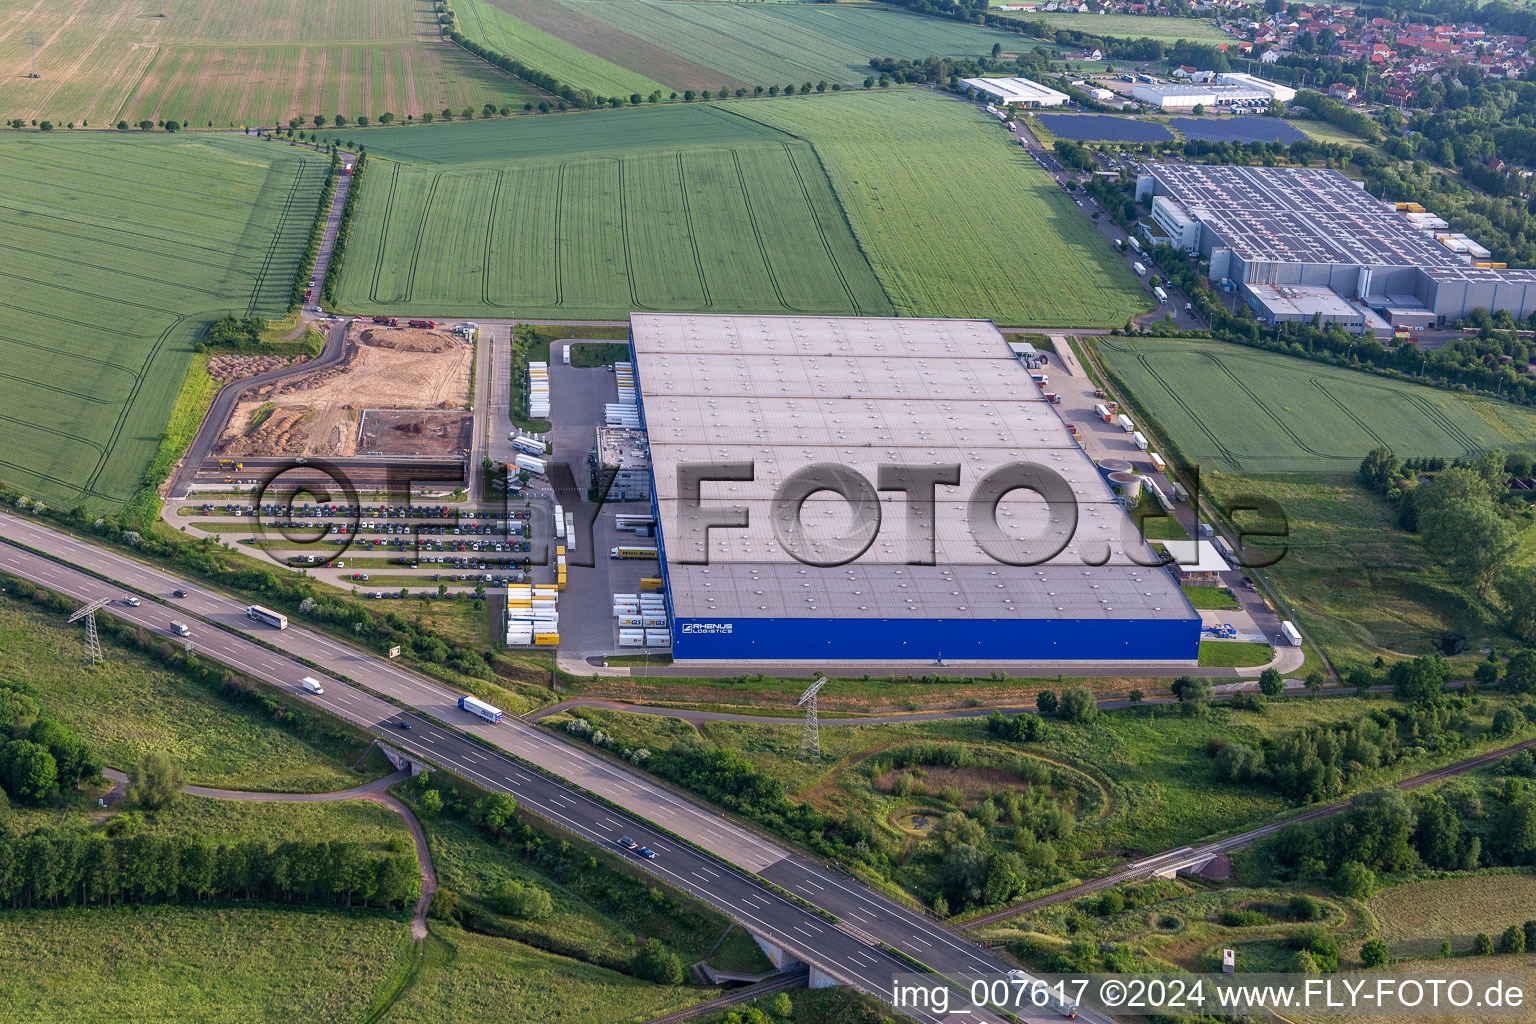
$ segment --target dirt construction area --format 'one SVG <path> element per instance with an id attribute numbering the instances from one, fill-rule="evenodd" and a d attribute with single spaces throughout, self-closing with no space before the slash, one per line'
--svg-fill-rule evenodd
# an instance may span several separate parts
<path id="1" fill-rule="evenodd" d="M 250 390 L 236 406 L 215 449 L 220 457 L 289 455 L 350 456 L 358 453 L 359 430 L 364 411 L 393 410 L 451 411 L 465 408 L 469 398 L 472 346 L 454 335 L 430 330 L 353 325 L 347 337 L 342 361 L 334 365 Z M 446 416 L 422 416 L 433 425 L 419 437 L 424 442 L 436 435 L 450 451 L 459 448 L 459 431 L 440 423 Z"/>

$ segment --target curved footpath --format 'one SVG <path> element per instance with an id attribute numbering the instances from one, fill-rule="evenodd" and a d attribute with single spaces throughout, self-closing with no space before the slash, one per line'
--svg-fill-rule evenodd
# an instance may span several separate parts
<path id="1" fill-rule="evenodd" d="M 421 894 L 415 907 L 411 923 L 411 935 L 418 942 L 427 937 L 426 915 L 438 883 L 426 838 L 418 820 L 406 804 L 387 791 L 392 786 L 411 777 L 409 772 L 401 770 L 371 782 L 345 790 L 320 793 L 265 792 L 234 790 L 193 785 L 182 786 L 182 793 L 212 799 L 253 802 L 309 803 L 334 802 L 358 799 L 378 803 L 391 809 L 403 817 L 411 833 L 422 878 Z M 115 803 L 125 794 L 128 780 L 126 773 L 110 768 L 103 768 L 103 774 L 115 785 L 103 800 L 108 805 Z"/>

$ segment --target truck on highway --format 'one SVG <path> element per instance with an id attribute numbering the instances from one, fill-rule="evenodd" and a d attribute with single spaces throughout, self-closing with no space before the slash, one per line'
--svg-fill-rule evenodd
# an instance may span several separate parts
<path id="1" fill-rule="evenodd" d="M 182 622 L 173 620 L 170 624 L 171 631 L 177 635 L 182 637 L 186 637 L 190 636 L 190 628 Z"/>
<path id="2" fill-rule="evenodd" d="M 1160 286 L 1158 286 L 1153 289 L 1155 295 L 1160 303 L 1166 303 L 1168 298 L 1166 291 Z"/>
<path id="3" fill-rule="evenodd" d="M 499 709 L 470 695 L 464 695 L 458 699 L 458 707 L 462 710 L 476 715 L 492 723 L 503 721 L 503 712 Z"/>
<path id="4" fill-rule="evenodd" d="M 288 624 L 286 616 L 259 605 L 247 606 L 246 613 L 249 619 L 265 623 L 277 629 L 286 629 Z"/>
<path id="5" fill-rule="evenodd" d="M 324 691 L 322 684 L 315 678 L 306 676 L 301 679 L 301 685 L 304 691 L 311 694 L 319 695 L 323 695 Z"/>
<path id="6" fill-rule="evenodd" d="M 658 555 L 657 549 L 652 547 L 626 546 L 620 546 L 611 548 L 610 559 L 656 559 Z"/>
<path id="7" fill-rule="evenodd" d="M 1138 275 L 1139 276 L 1145 276 L 1147 272 L 1146 267 L 1140 261 L 1133 263 L 1133 268 Z"/>

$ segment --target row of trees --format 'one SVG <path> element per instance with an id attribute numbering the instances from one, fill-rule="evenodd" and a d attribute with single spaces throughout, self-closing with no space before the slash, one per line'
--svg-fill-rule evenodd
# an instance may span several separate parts
<path id="1" fill-rule="evenodd" d="M 335 294 L 346 252 L 351 227 L 357 206 L 368 161 L 367 153 L 361 153 L 354 162 L 352 177 L 342 210 L 322 286 L 322 297 L 328 305 L 335 302 Z"/>
<path id="2" fill-rule="evenodd" d="M 1207 750 L 1214 756 L 1217 776 L 1225 782 L 1266 786 L 1296 801 L 1319 801 L 1344 794 L 1359 777 L 1385 766 L 1462 748 L 1483 733 L 1459 698 L 1453 706 L 1379 709 L 1360 719 L 1312 726 L 1253 745 L 1236 741 L 1218 742 Z M 1496 713 L 1506 717 L 1494 727 L 1514 731 L 1519 713 L 1507 708 Z"/>
<path id="3" fill-rule="evenodd" d="M 1524 866 L 1536 864 L 1536 792 L 1528 780 L 1507 775 L 1485 790 L 1466 783 L 1450 790 L 1408 795 L 1392 787 L 1372 790 L 1355 797 L 1347 810 L 1317 822 L 1290 826 L 1279 833 L 1270 850 L 1280 870 L 1302 878 L 1331 878 L 1344 895 L 1369 897 L 1377 872 L 1399 872 L 1422 869 L 1468 870 L 1493 866 Z"/>
<path id="4" fill-rule="evenodd" d="M 226 899 L 402 908 L 414 902 L 420 892 L 420 879 L 414 855 L 372 855 L 360 844 L 348 842 L 272 842 L 255 838 L 219 843 L 200 835 L 143 835 L 120 839 L 90 834 L 71 827 L 41 829 L 0 841 L 0 903 L 13 908 L 85 906 L 110 906 L 126 903 L 182 903 Z"/>

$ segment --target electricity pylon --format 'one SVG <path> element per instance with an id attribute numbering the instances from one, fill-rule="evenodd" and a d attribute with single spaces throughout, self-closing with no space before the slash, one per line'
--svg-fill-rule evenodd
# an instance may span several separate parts
<path id="1" fill-rule="evenodd" d="M 69 617 L 67 622 L 72 623 L 84 619 L 86 626 L 85 652 L 84 659 L 88 665 L 95 666 L 102 658 L 95 616 L 95 612 L 111 603 L 111 598 L 103 598 L 94 601 L 80 608 Z"/>
<path id="2" fill-rule="evenodd" d="M 823 676 L 810 686 L 798 701 L 796 706 L 803 706 L 806 712 L 802 732 L 800 756 L 819 761 L 821 754 L 819 739 L 819 728 L 817 716 L 817 695 L 829 681 Z"/>

